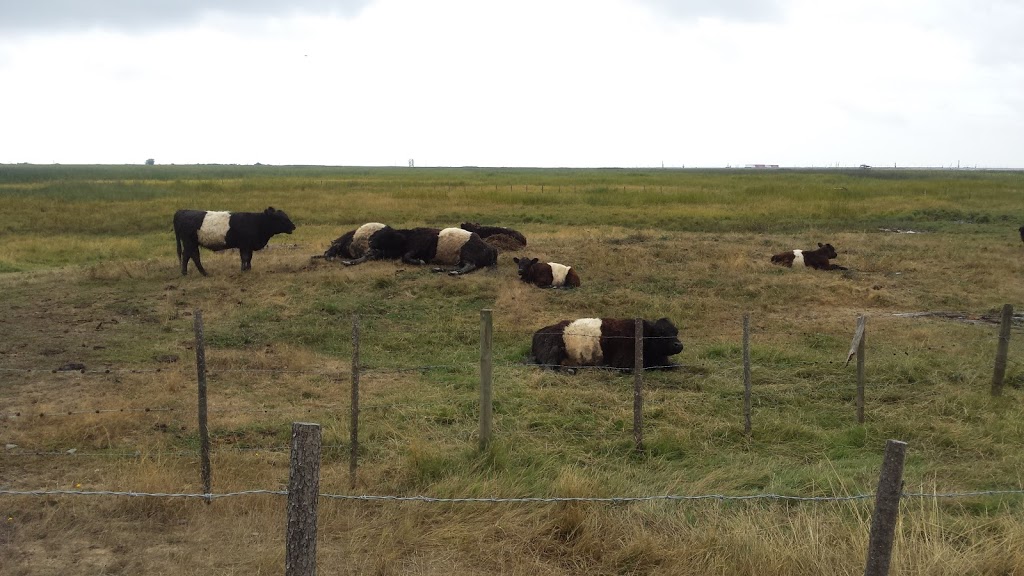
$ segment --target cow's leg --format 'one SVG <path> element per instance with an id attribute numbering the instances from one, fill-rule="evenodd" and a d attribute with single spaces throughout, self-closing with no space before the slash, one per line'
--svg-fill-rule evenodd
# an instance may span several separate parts
<path id="1" fill-rule="evenodd" d="M 341 261 L 343 265 L 348 266 L 357 265 L 369 260 L 378 258 L 380 253 L 376 250 L 372 249 L 369 249 L 366 254 L 358 258 L 347 260 L 343 260 Z"/>
<path id="2" fill-rule="evenodd" d="M 239 250 L 241 261 L 241 271 L 247 271 L 251 269 L 251 262 L 253 251 L 249 249 L 240 248 Z"/>
<path id="3" fill-rule="evenodd" d="M 414 265 L 423 265 L 427 263 L 423 260 L 415 257 L 415 251 L 405 252 L 401 258 L 402 262 L 407 264 Z"/>
<path id="4" fill-rule="evenodd" d="M 188 247 L 187 247 L 181 252 L 179 252 L 178 257 L 181 273 L 183 276 L 187 275 L 187 268 L 189 257 Z"/>
<path id="5" fill-rule="evenodd" d="M 202 265 L 200 257 L 200 251 L 198 245 L 194 245 L 186 248 L 186 253 L 185 263 L 187 266 L 187 262 L 190 258 L 194 264 L 196 269 L 204 276 L 209 276 Z"/>
<path id="6" fill-rule="evenodd" d="M 449 275 L 460 275 L 465 274 L 477 269 L 476 264 L 471 262 L 467 262 L 462 264 L 460 267 L 455 269 L 448 272 Z"/>

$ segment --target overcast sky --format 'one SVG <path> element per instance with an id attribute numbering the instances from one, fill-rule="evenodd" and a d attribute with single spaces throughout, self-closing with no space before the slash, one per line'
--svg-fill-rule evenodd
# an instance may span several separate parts
<path id="1" fill-rule="evenodd" d="M 413 158 L 417 166 L 720 167 L 762 163 L 786 166 L 911 166 L 1024 167 L 1024 1 L 1003 0 L 383 0 L 0 0 L 0 163 L 178 163 L 298 164 L 404 166 Z"/>

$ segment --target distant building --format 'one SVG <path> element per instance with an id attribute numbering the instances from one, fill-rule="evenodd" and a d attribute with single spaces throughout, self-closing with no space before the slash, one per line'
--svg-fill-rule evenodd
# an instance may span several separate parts
<path id="1" fill-rule="evenodd" d="M 779 165 L 775 164 L 748 164 L 744 166 L 747 168 L 768 169 L 775 168 L 779 168 Z"/>

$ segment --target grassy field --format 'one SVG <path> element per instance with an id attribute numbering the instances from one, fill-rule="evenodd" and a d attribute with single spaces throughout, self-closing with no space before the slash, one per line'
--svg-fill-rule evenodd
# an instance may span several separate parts
<path id="1" fill-rule="evenodd" d="M 807 497 L 873 494 L 886 438 L 908 441 L 905 491 L 923 495 L 903 499 L 893 562 L 893 574 L 1024 574 L 1024 494 L 939 497 L 934 494 L 1024 489 L 1024 345 L 1019 322 L 1012 332 L 1005 390 L 999 399 L 989 395 L 998 329 L 991 321 L 1004 303 L 1024 306 L 1024 173 L 960 171 L 553 170 L 206 166 L 0 166 L 0 311 L 0 490 L 103 490 L 177 494 L 200 492 L 192 312 L 201 308 L 206 325 L 214 493 L 287 488 L 290 423 L 320 422 L 325 441 L 320 491 L 327 494 L 459 497 L 603 497 L 770 493 Z M 863 574 L 872 500 L 829 502 L 716 499 L 678 502 L 430 503 L 320 499 L 320 574 Z M 285 499 L 270 495 L 236 496 L 206 504 L 197 499 L 68 495 L 0 495 L 0 574 L 278 574 L 284 565 Z M 678 370 L 645 374 L 645 452 L 632 451 L 632 377 L 598 370 L 568 376 L 528 365 L 532 331 L 559 320 L 587 316 L 670 317 L 685 344 Z M 525 251 L 500 253 L 498 268 L 453 278 L 391 261 L 347 267 L 314 259 L 340 234 L 370 220 L 398 226 L 451 226 L 467 220 L 514 227 L 530 239 Z M 298 227 L 253 256 L 253 271 L 241 274 L 237 252 L 202 253 L 209 277 L 179 275 L 170 218 L 176 208 L 258 211 L 269 206 L 286 210 Z M 494 440 L 486 450 L 477 449 L 480 309 L 494 316 Z M 584 284 L 577 290 L 542 290 L 517 282 L 512 256 L 534 256 L 576 266 Z M 358 483 L 349 486 L 349 403 L 352 315 L 361 321 L 362 405 Z M 771 254 L 830 241 L 848 272 L 773 267 Z M 855 367 L 844 363 L 858 314 L 868 314 L 866 423 L 855 420 Z M 743 434 L 741 338 L 743 313 L 752 321 L 753 433 Z M 85 365 L 85 372 L 57 370 L 71 362 Z"/>

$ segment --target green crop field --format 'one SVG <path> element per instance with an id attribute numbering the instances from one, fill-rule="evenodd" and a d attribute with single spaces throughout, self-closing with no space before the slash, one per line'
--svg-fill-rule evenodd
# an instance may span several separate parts
<path id="1" fill-rule="evenodd" d="M 873 499 L 826 499 L 874 494 L 886 439 L 908 442 L 904 490 L 893 555 L 893 574 L 1024 574 L 1024 344 L 1019 311 L 1024 304 L 1024 172 L 893 170 L 701 170 L 0 165 L 0 438 L 5 446 L 0 465 L 0 574 L 280 574 L 284 567 L 285 497 L 256 493 L 215 499 L 89 494 L 106 491 L 169 494 L 201 494 L 193 312 L 202 310 L 206 340 L 214 494 L 287 489 L 291 422 L 319 422 L 323 436 L 321 494 L 461 498 L 596 498 L 722 495 L 700 500 L 505 502 L 435 502 L 322 498 L 319 503 L 320 574 L 863 574 Z M 644 373 L 643 451 L 633 447 L 633 375 L 597 370 L 554 372 L 528 363 L 532 333 L 559 320 L 595 316 L 673 320 L 685 345 L 675 370 Z M 498 266 L 456 278 L 399 262 L 377 261 L 350 267 L 314 258 L 345 232 L 372 220 L 398 227 L 456 226 L 465 220 L 516 228 L 530 241 L 524 250 L 500 253 Z M 298 229 L 275 237 L 242 274 L 237 251 L 202 253 L 209 276 L 179 274 L 170 219 L 177 208 L 260 212 L 269 205 L 286 211 Z M 478 445 L 481 314 L 493 310 L 494 437 L 485 449 Z M 575 266 L 583 283 L 577 290 L 539 289 L 518 281 L 514 255 Z M 358 471 L 354 488 L 348 472 L 353 318 L 359 318 L 361 403 Z M 772 253 L 833 243 L 845 272 L 772 266 Z M 858 315 L 867 315 L 865 423 L 856 421 L 856 369 L 846 358 Z M 990 393 L 1003 304 L 1017 308 L 1002 395 Z M 751 314 L 752 433 L 744 434 L 742 317 Z M 800 498 L 736 499 L 766 493 Z"/>

